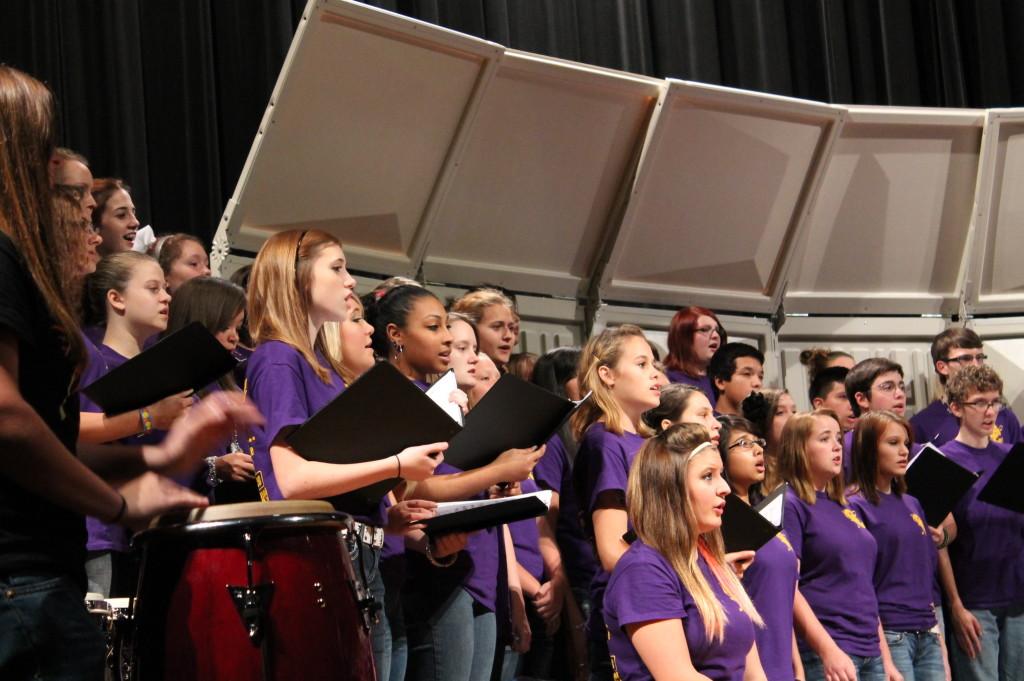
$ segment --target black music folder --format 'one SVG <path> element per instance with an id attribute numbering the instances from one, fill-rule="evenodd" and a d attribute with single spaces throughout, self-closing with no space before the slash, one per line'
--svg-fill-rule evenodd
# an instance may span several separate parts
<path id="1" fill-rule="evenodd" d="M 995 472 L 978 495 L 978 500 L 1019 513 L 1024 513 L 1024 496 L 1021 492 L 1021 481 L 1024 477 L 1024 443 L 1018 443 L 1013 446 Z"/>
<path id="2" fill-rule="evenodd" d="M 468 532 L 535 517 L 545 514 L 550 506 L 551 490 L 544 490 L 538 492 L 497 499 L 439 503 L 437 507 L 437 515 L 420 522 L 425 526 L 425 532 L 430 536 L 455 532 Z"/>
<path id="3" fill-rule="evenodd" d="M 449 441 L 461 428 L 428 396 L 390 364 L 382 362 L 375 365 L 337 397 L 285 437 L 286 442 L 308 460 L 344 464 L 367 462 L 391 456 L 410 446 Z M 329 500 L 340 508 L 350 509 L 377 505 L 382 498 L 402 481 L 394 477 Z"/>
<path id="4" fill-rule="evenodd" d="M 81 390 L 108 415 L 115 415 L 149 406 L 160 400 L 185 391 L 203 389 L 233 369 L 238 362 L 200 322 L 195 322 L 165 337 L 138 355 L 113 370 Z"/>
<path id="5" fill-rule="evenodd" d="M 756 551 L 773 538 L 783 529 L 783 516 L 785 496 L 787 485 L 783 484 L 756 506 L 751 507 L 734 494 L 727 495 L 725 509 L 722 519 L 722 531 L 726 552 Z"/>
<path id="6" fill-rule="evenodd" d="M 938 527 L 977 480 L 979 475 L 961 466 L 943 454 L 940 449 L 930 443 L 926 443 L 915 458 L 910 463 L 904 477 L 909 494 L 918 499 L 924 511 L 929 526 Z"/>
<path id="7" fill-rule="evenodd" d="M 449 449 L 445 453 L 445 461 L 461 470 L 470 470 L 490 463 L 500 454 L 508 449 L 533 447 L 544 444 L 589 396 L 577 403 L 558 396 L 536 385 L 505 373 L 466 416 L 463 431 L 451 441 Z"/>

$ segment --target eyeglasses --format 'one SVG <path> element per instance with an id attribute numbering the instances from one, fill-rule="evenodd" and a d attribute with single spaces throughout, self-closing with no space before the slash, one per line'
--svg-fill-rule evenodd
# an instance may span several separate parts
<path id="1" fill-rule="evenodd" d="M 722 328 L 719 326 L 704 326 L 702 327 L 698 327 L 694 330 L 695 334 L 710 336 L 711 334 L 715 334 L 721 337 L 722 333 Z"/>
<path id="2" fill-rule="evenodd" d="M 871 389 L 885 394 L 893 393 L 898 390 L 901 392 L 906 392 L 906 385 L 904 382 L 886 381 L 871 388 Z"/>
<path id="3" fill-rule="evenodd" d="M 727 447 L 728 451 L 734 448 L 748 449 L 752 449 L 755 445 L 760 447 L 763 449 L 766 445 L 766 440 L 762 438 L 749 439 L 745 438 L 741 438 Z"/>
<path id="4" fill-rule="evenodd" d="M 990 408 L 997 413 L 1007 405 L 1001 398 L 993 401 L 979 400 L 975 400 L 971 402 L 963 403 L 962 406 L 971 408 L 983 413 L 989 410 Z"/>
<path id="5" fill-rule="evenodd" d="M 969 364 L 982 364 L 989 358 L 984 354 L 971 355 L 961 355 L 960 356 L 943 358 L 942 360 L 948 363 Z"/>

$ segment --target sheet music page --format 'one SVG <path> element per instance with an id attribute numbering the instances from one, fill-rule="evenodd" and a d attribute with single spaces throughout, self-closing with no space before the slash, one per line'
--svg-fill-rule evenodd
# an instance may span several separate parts
<path id="1" fill-rule="evenodd" d="M 779 495 L 762 508 L 759 509 L 759 513 L 776 527 L 781 526 L 785 499 L 785 495 Z"/>
<path id="2" fill-rule="evenodd" d="M 426 391 L 426 395 L 429 397 L 449 415 L 454 421 L 460 425 L 464 425 L 463 416 L 460 406 L 449 399 L 452 392 L 458 389 L 456 378 L 453 370 L 449 370 L 444 374 Z"/>
<path id="3" fill-rule="evenodd" d="M 517 500 L 533 497 L 538 499 L 548 507 L 550 507 L 552 490 L 543 490 L 538 492 L 497 499 L 483 500 L 477 500 L 453 502 L 442 502 L 437 504 L 436 513 L 437 516 L 446 515 L 462 511 L 507 503 Z"/>

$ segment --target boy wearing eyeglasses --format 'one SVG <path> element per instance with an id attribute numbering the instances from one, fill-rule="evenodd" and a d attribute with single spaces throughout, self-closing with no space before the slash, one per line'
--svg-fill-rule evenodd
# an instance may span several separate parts
<path id="1" fill-rule="evenodd" d="M 751 393 L 761 388 L 764 376 L 764 355 L 759 350 L 748 344 L 736 342 L 730 342 L 718 349 L 711 358 L 708 367 L 708 375 L 711 379 L 717 396 L 715 407 L 716 413 L 742 416 L 741 404 Z"/>
<path id="2" fill-rule="evenodd" d="M 991 681 L 1019 678 L 1024 664 L 1024 515 L 977 500 L 978 495 L 1010 451 L 1012 445 L 993 442 L 992 437 L 999 413 L 1003 412 L 1002 381 L 993 369 L 984 365 L 969 365 L 950 376 L 946 388 L 950 412 L 961 422 L 956 438 L 942 445 L 943 451 L 949 458 L 972 471 L 981 471 L 981 477 L 952 511 L 958 531 L 956 539 L 948 548 L 948 560 L 940 556 L 940 577 L 950 608 L 952 629 L 957 642 L 949 647 L 955 676 L 961 681 Z"/>
<path id="3" fill-rule="evenodd" d="M 960 426 L 955 416 L 951 413 L 946 396 L 946 384 L 951 377 L 967 366 L 984 364 L 987 357 L 983 352 L 982 340 L 972 329 L 958 327 L 945 330 L 934 338 L 931 347 L 931 355 L 940 385 L 939 397 L 911 419 L 915 442 L 929 442 L 936 446 L 941 446 L 956 436 Z M 1012 444 L 1021 440 L 1021 426 L 1013 411 L 1007 408 L 999 411 L 991 436 L 992 441 Z"/>
<path id="4" fill-rule="evenodd" d="M 891 411 L 904 417 L 906 405 L 906 390 L 902 365 L 885 358 L 869 358 L 858 363 L 848 372 L 845 381 L 846 394 L 851 406 L 854 419 L 872 411 Z M 851 456 L 853 430 L 845 433 L 843 440 L 843 464 L 844 480 L 848 482 L 852 481 L 852 461 Z M 920 447 L 915 445 L 914 454 Z"/>

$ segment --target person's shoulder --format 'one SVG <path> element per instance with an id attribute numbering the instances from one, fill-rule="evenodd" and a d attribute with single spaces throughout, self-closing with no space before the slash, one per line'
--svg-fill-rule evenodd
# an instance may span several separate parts
<path id="1" fill-rule="evenodd" d="M 640 573 L 651 575 L 676 575 L 669 562 L 659 551 L 640 540 L 636 540 L 629 547 L 616 564 L 613 574 L 623 575 L 629 573 L 635 574 Z"/>
<path id="2" fill-rule="evenodd" d="M 911 416 L 909 420 L 913 425 L 929 419 L 948 414 L 948 408 L 946 404 L 937 398 L 927 405 L 927 406 Z"/>
<path id="3" fill-rule="evenodd" d="M 248 367 L 278 364 L 298 366 L 299 362 L 305 361 L 301 353 L 293 346 L 282 341 L 274 340 L 269 340 L 257 346 L 248 360 Z"/>

